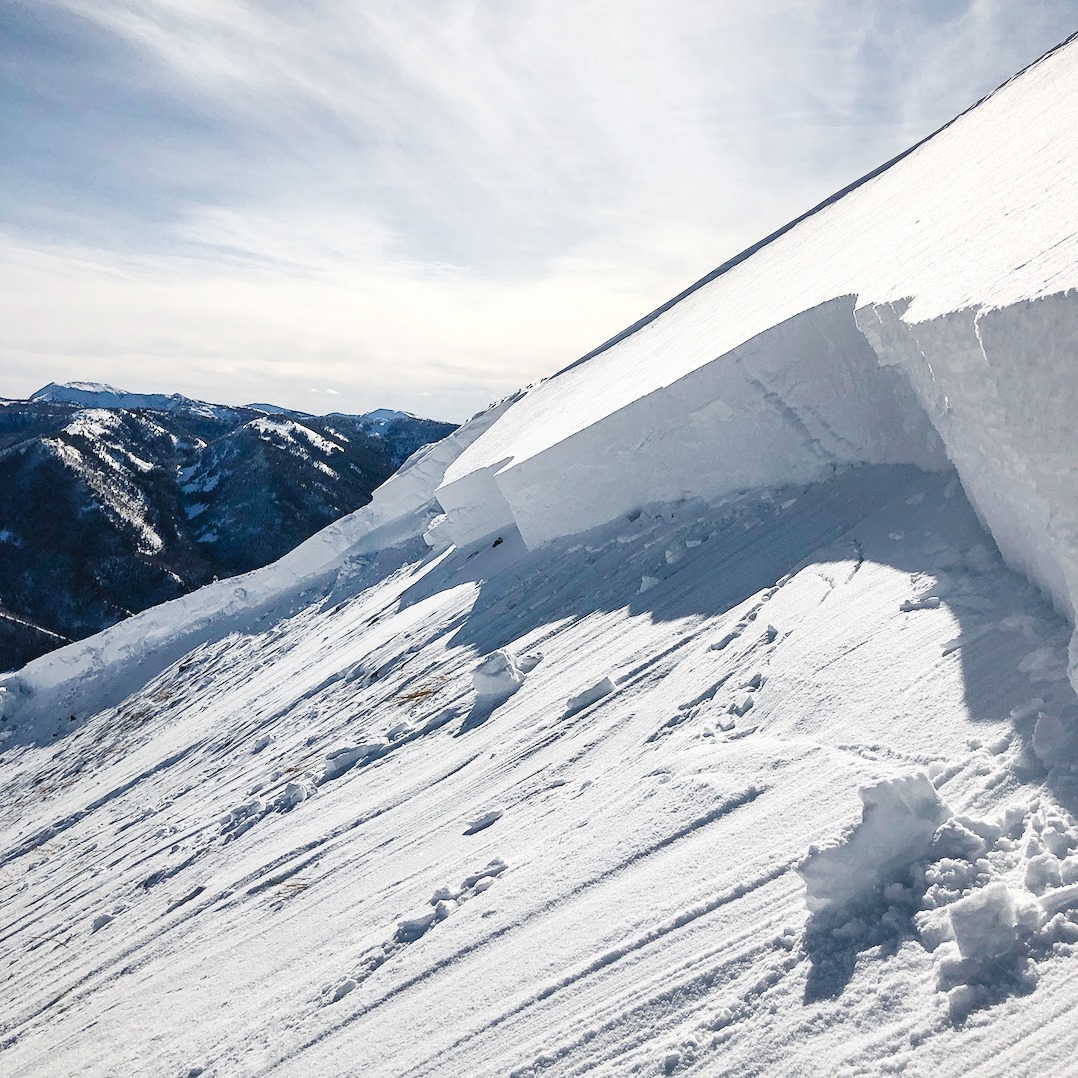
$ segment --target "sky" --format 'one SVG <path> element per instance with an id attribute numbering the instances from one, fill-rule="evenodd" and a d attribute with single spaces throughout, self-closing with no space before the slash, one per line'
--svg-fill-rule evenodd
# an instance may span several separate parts
<path id="1" fill-rule="evenodd" d="M 0 7 L 0 396 L 23 397 L 50 381 L 101 381 L 133 391 L 176 392 L 224 404 L 264 401 L 318 413 L 392 407 L 456 421 L 572 362 L 730 257 L 935 129 L 1078 28 L 1077 0 L 412 0 L 4 0 Z"/>

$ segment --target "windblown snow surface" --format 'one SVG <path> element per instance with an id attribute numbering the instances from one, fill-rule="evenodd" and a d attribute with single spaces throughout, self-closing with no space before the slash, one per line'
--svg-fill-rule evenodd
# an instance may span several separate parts
<path id="1" fill-rule="evenodd" d="M 590 357 L 416 455 L 367 505 L 266 568 L 183 597 L 34 662 L 4 681 L 0 871 L 0 1069 L 6 1075 L 937 1075 L 1074 1073 L 1078 1036 L 1078 704 L 1067 672 L 1078 558 L 1075 415 L 1078 48 L 1053 52 L 920 147 L 711 278 Z"/>

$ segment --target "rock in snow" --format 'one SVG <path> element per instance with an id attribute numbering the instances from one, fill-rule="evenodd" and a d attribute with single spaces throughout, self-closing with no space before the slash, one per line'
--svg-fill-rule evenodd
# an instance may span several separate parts
<path id="1" fill-rule="evenodd" d="M 324 530 L 269 567 L 154 608 L 0 679 L 0 1068 L 5 1074 L 422 1075 L 1070 1074 L 1078 1048 L 1078 740 L 1078 701 L 1067 675 L 1078 558 L 1075 342 L 1077 300 L 1078 44 L 1054 52 L 918 147 L 724 268 L 582 361 L 412 457 L 365 508 Z"/>

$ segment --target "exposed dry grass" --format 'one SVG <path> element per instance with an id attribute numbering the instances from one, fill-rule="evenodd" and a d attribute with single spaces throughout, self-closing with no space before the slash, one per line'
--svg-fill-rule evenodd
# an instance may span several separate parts
<path id="1" fill-rule="evenodd" d="M 397 694 L 393 699 L 404 702 L 413 702 L 426 699 L 436 694 L 445 684 L 448 679 L 444 676 L 429 680 L 420 687 Z"/>

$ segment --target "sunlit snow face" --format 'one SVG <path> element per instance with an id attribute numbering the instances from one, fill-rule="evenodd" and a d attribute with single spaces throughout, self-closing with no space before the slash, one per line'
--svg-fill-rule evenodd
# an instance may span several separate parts
<path id="1" fill-rule="evenodd" d="M 224 400 L 272 399 L 311 409 L 311 388 L 341 390 L 333 407 L 356 412 L 387 403 L 456 420 L 577 356 L 721 260 L 940 122 L 1055 41 L 1067 4 L 921 4 L 886 18 L 862 3 L 738 5 L 686 1 L 675 13 L 656 5 L 501 4 L 478 13 L 465 3 L 285 7 L 54 0 L 6 15 L 5 45 L 16 90 L 1 121 L 19 151 L 2 169 L 0 277 L 9 342 L 6 392 L 29 392 L 43 381 L 88 377 Z"/>

